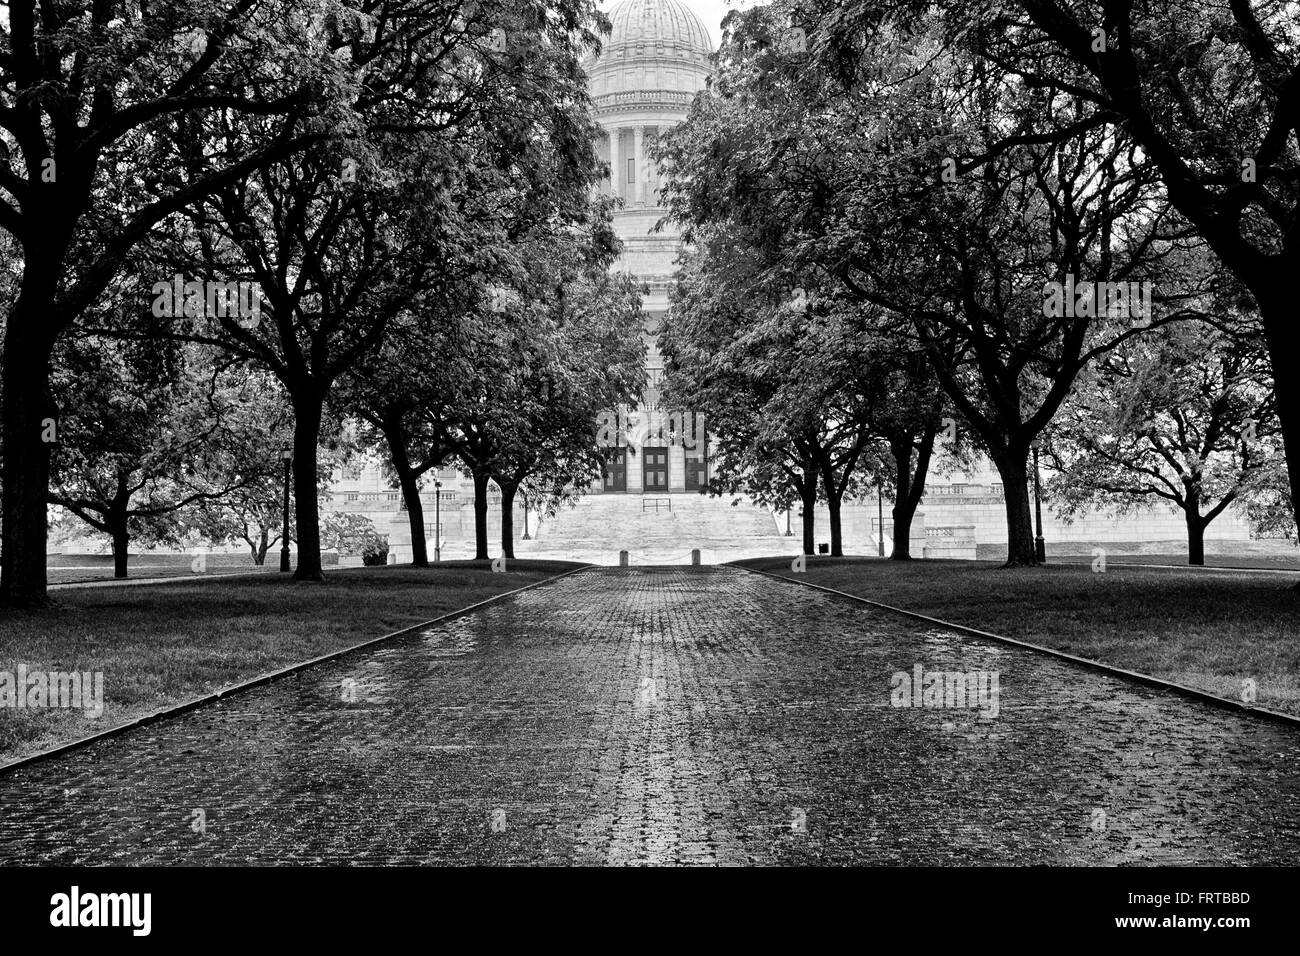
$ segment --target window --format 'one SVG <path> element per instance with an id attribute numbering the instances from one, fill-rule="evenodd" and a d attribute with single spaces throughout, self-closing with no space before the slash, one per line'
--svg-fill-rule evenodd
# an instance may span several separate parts
<path id="1" fill-rule="evenodd" d="M 636 182 L 635 173 L 635 158 L 628 158 L 627 163 L 627 182 L 630 184 Z"/>

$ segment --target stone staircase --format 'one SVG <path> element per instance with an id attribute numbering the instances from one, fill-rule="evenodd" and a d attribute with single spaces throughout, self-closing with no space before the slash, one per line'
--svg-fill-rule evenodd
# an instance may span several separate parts
<path id="1" fill-rule="evenodd" d="M 631 565 L 691 564 L 691 550 L 700 549 L 702 564 L 713 564 L 749 557 L 798 553 L 798 538 L 785 538 L 771 512 L 744 499 L 734 507 L 730 498 L 712 498 L 693 493 L 658 494 L 609 494 L 584 496 L 575 507 L 563 507 L 554 518 L 544 519 L 533 540 L 516 542 L 516 556 L 576 560 L 605 565 L 619 565 L 620 551 L 628 550 Z"/>

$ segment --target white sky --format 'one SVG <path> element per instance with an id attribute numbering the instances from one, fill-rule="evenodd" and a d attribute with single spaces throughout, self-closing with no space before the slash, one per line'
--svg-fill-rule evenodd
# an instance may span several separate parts
<path id="1" fill-rule="evenodd" d="M 680 0 L 702 18 L 708 30 L 715 50 L 723 34 L 719 23 L 731 9 L 745 9 L 759 4 L 759 0 Z M 607 12 L 616 0 L 601 0 L 601 9 Z"/>

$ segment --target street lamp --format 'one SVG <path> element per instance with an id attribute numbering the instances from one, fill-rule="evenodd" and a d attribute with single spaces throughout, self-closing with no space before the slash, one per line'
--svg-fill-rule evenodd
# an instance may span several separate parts
<path id="1" fill-rule="evenodd" d="M 291 476 L 291 468 L 293 453 L 291 448 L 286 447 L 281 450 L 281 455 L 284 465 L 283 513 L 282 541 L 280 568 L 280 572 L 286 573 L 291 571 L 290 560 L 289 535 L 289 503 Z"/>
<path id="2" fill-rule="evenodd" d="M 1035 438 L 1031 443 L 1034 471 L 1034 491 L 1036 522 L 1036 529 L 1035 546 L 1036 558 L 1039 563 L 1045 563 L 1045 545 L 1042 522 L 1040 492 L 1039 459 L 1040 439 Z"/>
<path id="3" fill-rule="evenodd" d="M 788 504 L 786 511 L 786 519 L 787 517 L 786 525 L 785 536 L 792 536 L 791 523 L 791 509 Z"/>
<path id="4" fill-rule="evenodd" d="M 440 563 L 440 546 L 441 542 L 440 523 L 440 508 L 441 482 L 435 479 L 435 563 Z"/>
<path id="5" fill-rule="evenodd" d="M 523 498 L 524 518 L 524 522 L 525 526 L 522 540 L 531 540 L 529 532 L 529 512 L 526 492 Z"/>

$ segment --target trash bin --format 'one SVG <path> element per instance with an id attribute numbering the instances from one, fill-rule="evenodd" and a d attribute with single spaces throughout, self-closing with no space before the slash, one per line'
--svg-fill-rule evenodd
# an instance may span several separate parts
<path id="1" fill-rule="evenodd" d="M 827 543 L 820 543 L 818 546 L 818 553 L 821 554 L 826 555 L 830 553 L 830 545 Z"/>

